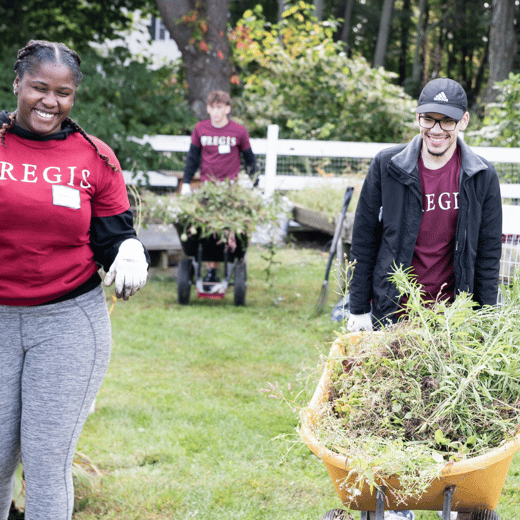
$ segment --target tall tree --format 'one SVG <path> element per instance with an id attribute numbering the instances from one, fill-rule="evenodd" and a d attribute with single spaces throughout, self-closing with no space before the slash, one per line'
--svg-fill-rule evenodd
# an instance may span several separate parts
<path id="1" fill-rule="evenodd" d="M 285 0 L 278 0 L 278 9 L 277 14 L 278 12 L 277 20 L 278 22 L 282 20 L 283 16 L 283 13 L 285 9 L 285 4 L 286 4 Z"/>
<path id="2" fill-rule="evenodd" d="M 494 84 L 507 78 L 512 69 L 517 49 L 517 43 L 515 31 L 515 0 L 492 0 L 492 18 L 489 39 L 489 80 L 484 99 L 486 103 L 492 102 L 495 98 L 497 93 L 494 89 Z"/>
<path id="3" fill-rule="evenodd" d="M 384 66 L 388 42 L 392 21 L 392 16 L 395 0 L 384 0 L 383 8 L 382 9 L 377 40 L 375 54 L 374 52 L 373 66 L 376 68 L 382 66 Z"/>
<path id="4" fill-rule="evenodd" d="M 407 57 L 409 52 L 409 43 L 411 27 L 411 16 L 412 12 L 411 7 L 411 0 L 403 0 L 402 7 L 399 13 L 400 31 L 400 37 L 399 58 L 398 65 L 399 83 L 404 84 L 407 76 L 408 66 L 408 61 Z"/>
<path id="5" fill-rule="evenodd" d="M 428 11 L 427 10 L 427 0 L 419 0 L 417 25 L 416 32 L 414 53 L 412 73 L 411 84 L 412 82 L 411 93 L 415 94 L 418 92 L 421 82 L 421 78 L 424 68 L 424 64 L 422 58 L 424 54 L 424 45 L 426 40 L 427 30 Z"/>
<path id="6" fill-rule="evenodd" d="M 323 21 L 324 5 L 325 4 L 324 0 L 313 0 L 314 10 L 314 14 L 315 18 L 319 21 Z"/>
<path id="7" fill-rule="evenodd" d="M 22 46 L 30 39 L 43 39 L 68 43 L 78 49 L 93 41 L 101 42 L 108 38 L 114 38 L 117 31 L 128 27 L 132 20 L 132 13 L 138 9 L 148 11 L 154 5 L 152 0 L 113 0 L 109 2 L 104 0 L 26 0 L 24 2 L 6 1 L 0 3 L 0 22 L 1 44 L 4 49 L 9 46 Z"/>
<path id="8" fill-rule="evenodd" d="M 164 23 L 181 52 L 188 85 L 188 96 L 190 105 L 199 120 L 207 117 L 205 101 L 208 93 L 217 89 L 230 92 L 229 46 L 227 31 L 227 23 L 230 0 L 155 0 Z"/>
<path id="9" fill-rule="evenodd" d="M 349 41 L 352 24 L 352 13 L 354 4 L 354 0 L 346 0 L 344 10 L 343 16 L 344 20 L 341 32 L 340 39 L 342 41 L 346 44 L 347 52 L 350 48 Z"/>

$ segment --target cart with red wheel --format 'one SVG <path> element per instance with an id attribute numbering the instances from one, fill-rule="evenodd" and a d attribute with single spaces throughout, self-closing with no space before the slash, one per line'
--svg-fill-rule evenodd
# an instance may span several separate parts
<path id="1" fill-rule="evenodd" d="M 361 520 L 384 520 L 384 510 L 442 511 L 442 520 L 450 520 L 451 511 L 458 512 L 458 520 L 500 520 L 499 516 L 494 510 L 497 506 L 513 455 L 520 449 L 520 433 L 503 445 L 477 457 L 448 464 L 443 469 L 441 474 L 420 497 L 409 500 L 405 504 L 398 502 L 391 493 L 386 494 L 383 485 L 379 489 L 364 487 L 354 501 L 348 494 L 350 475 L 348 456 L 332 451 L 319 442 L 313 431 L 313 427 L 319 408 L 329 397 L 331 377 L 334 363 L 330 361 L 326 366 L 309 406 L 302 411 L 301 420 L 301 434 L 304 441 L 313 453 L 323 460 L 340 498 L 352 510 L 361 511 Z M 352 518 L 345 510 L 335 509 L 326 513 L 321 520 L 346 520 Z M 343 355 L 348 346 L 338 340 L 333 344 L 330 354 L 331 360 Z M 347 336 L 349 343 L 354 343 L 359 337 L 359 333 L 352 333 Z M 386 481 L 394 488 L 399 488 L 399 482 L 397 478 Z"/>
<path id="2" fill-rule="evenodd" d="M 184 255 L 179 261 L 177 283 L 178 302 L 183 305 L 189 304 L 192 286 L 195 286 L 197 297 L 203 299 L 223 299 L 229 286 L 233 286 L 234 305 L 243 307 L 246 303 L 247 275 L 246 252 L 248 241 L 247 236 L 243 234 L 236 237 L 236 244 L 231 245 L 213 234 L 208 236 L 202 236 L 201 230 L 197 228 L 196 233 L 186 234 L 183 229 L 176 225 L 177 230 L 180 237 Z M 207 282 L 203 281 L 204 266 L 205 262 L 219 262 L 220 280 L 217 282 Z"/>

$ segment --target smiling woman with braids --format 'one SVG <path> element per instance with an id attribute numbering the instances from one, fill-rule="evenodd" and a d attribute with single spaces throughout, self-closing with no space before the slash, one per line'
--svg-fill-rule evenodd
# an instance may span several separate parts
<path id="1" fill-rule="evenodd" d="M 0 113 L 0 518 L 6 520 L 12 499 L 14 474 L 19 462 L 23 461 L 26 489 L 25 520 L 69 520 L 72 515 L 74 495 L 71 468 L 76 445 L 90 408 L 108 367 L 110 352 L 110 325 L 106 302 L 98 270 L 103 265 L 106 285 L 115 283 L 116 296 L 127 299 L 143 286 L 147 278 L 148 254 L 137 238 L 123 177 L 117 158 L 105 143 L 88 134 L 69 118 L 77 87 L 82 78 L 79 55 L 62 44 L 32 40 L 18 54 L 15 64 L 14 93 L 17 97 L 17 111 Z"/>

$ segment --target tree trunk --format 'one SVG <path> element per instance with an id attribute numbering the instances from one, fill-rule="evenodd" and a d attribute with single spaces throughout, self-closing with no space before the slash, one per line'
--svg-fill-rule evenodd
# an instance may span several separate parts
<path id="1" fill-rule="evenodd" d="M 285 0 L 278 0 L 278 22 L 282 21 L 282 17 L 283 13 L 285 10 Z"/>
<path id="2" fill-rule="evenodd" d="M 346 0 L 344 14 L 344 22 L 341 33 L 340 40 L 344 42 L 346 47 L 348 53 L 349 47 L 349 39 L 351 27 L 352 12 L 354 3 L 354 0 Z"/>
<path id="3" fill-rule="evenodd" d="M 384 66 L 385 59 L 388 41 L 392 20 L 392 13 L 395 0 L 384 0 L 384 2 L 380 20 L 379 30 L 377 40 L 373 63 L 374 68 L 376 68 Z"/>
<path id="4" fill-rule="evenodd" d="M 483 80 L 488 60 L 489 46 L 489 37 L 488 42 L 484 50 L 484 53 L 476 74 L 475 79 L 472 85 L 470 90 L 466 89 L 467 96 L 468 100 L 468 106 L 472 107 L 480 95 L 481 90 L 481 86 L 483 86 Z"/>
<path id="5" fill-rule="evenodd" d="M 517 47 L 515 32 L 515 0 L 492 0 L 492 19 L 489 40 L 489 81 L 484 99 L 484 103 L 489 103 L 493 101 L 497 94 L 493 87 L 495 83 L 503 80 L 507 78 L 512 69 Z"/>
<path id="6" fill-rule="evenodd" d="M 400 45 L 399 62 L 398 66 L 399 70 L 399 84 L 403 85 L 407 76 L 408 61 L 407 56 L 409 38 L 411 11 L 411 0 L 403 0 L 403 6 L 401 11 L 400 24 L 401 22 L 400 31 Z"/>
<path id="7" fill-rule="evenodd" d="M 314 15 L 318 21 L 322 21 L 323 19 L 324 4 L 324 0 L 314 0 L 313 5 L 314 3 Z"/>
<path id="8" fill-rule="evenodd" d="M 423 62 L 421 58 L 421 54 L 426 38 L 426 10 L 427 0 L 419 0 L 419 12 L 417 26 L 416 37 L 412 75 L 412 82 L 413 86 L 412 90 L 417 92 L 420 90 L 423 68 Z"/>
<path id="9" fill-rule="evenodd" d="M 207 95 L 214 90 L 230 91 L 229 44 L 227 34 L 227 19 L 229 11 L 229 0 L 155 0 L 163 21 L 177 45 L 182 55 L 188 86 L 188 97 L 192 110 L 199 119 L 207 118 L 206 103 Z"/>

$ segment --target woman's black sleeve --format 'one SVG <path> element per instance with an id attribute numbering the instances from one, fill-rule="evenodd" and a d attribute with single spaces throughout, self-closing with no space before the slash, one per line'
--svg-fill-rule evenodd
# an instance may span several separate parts
<path id="1" fill-rule="evenodd" d="M 251 148 L 246 149 L 248 150 L 243 150 L 242 155 L 243 153 L 244 160 L 247 167 L 248 173 L 251 177 L 256 171 L 256 158 Z"/>
<path id="2" fill-rule="evenodd" d="M 94 260 L 103 267 L 107 273 L 118 252 L 120 244 L 127 239 L 137 238 L 137 234 L 133 226 L 133 214 L 131 208 L 123 213 L 114 216 L 104 217 L 92 217 L 90 229 L 90 244 L 94 254 Z M 143 247 L 148 265 L 150 265 L 150 259 L 147 249 Z"/>
<path id="3" fill-rule="evenodd" d="M 254 187 L 258 186 L 259 178 L 255 174 L 257 169 L 256 166 L 256 158 L 251 148 L 246 149 L 248 150 L 243 150 L 242 152 L 246 166 L 246 171 L 249 176 L 254 182 Z"/>
<path id="4" fill-rule="evenodd" d="M 184 171 L 183 179 L 183 183 L 189 184 L 193 178 L 196 172 L 200 165 L 201 153 L 201 149 L 193 144 L 191 144 L 188 153 L 186 157 L 186 163 Z"/>

